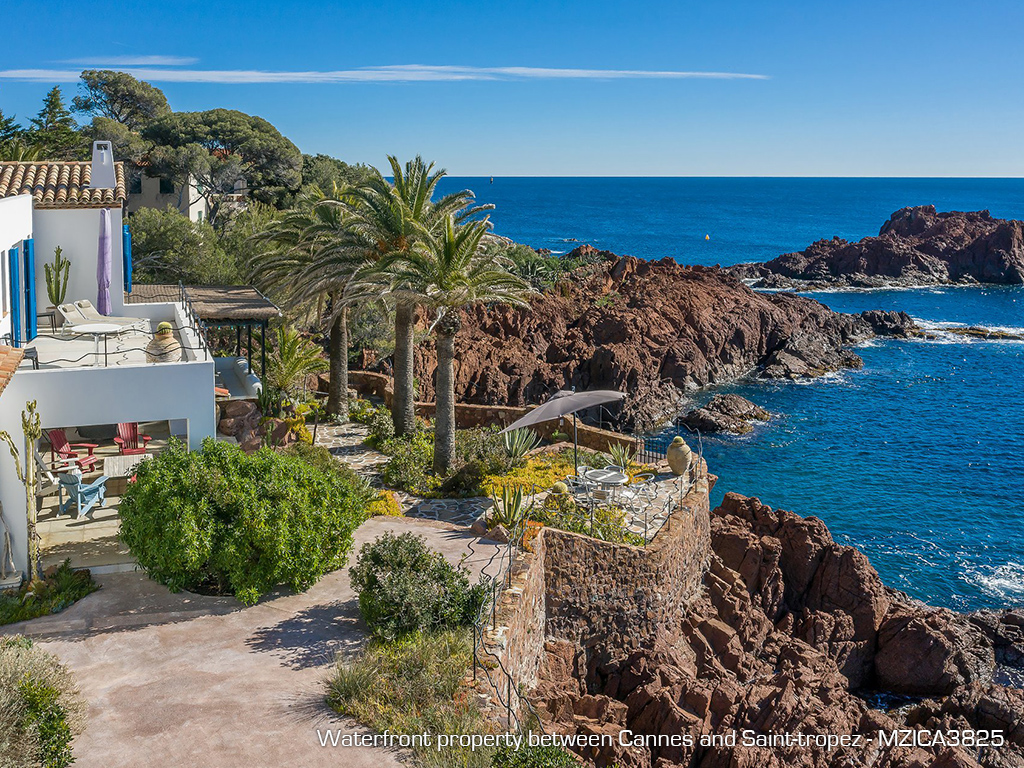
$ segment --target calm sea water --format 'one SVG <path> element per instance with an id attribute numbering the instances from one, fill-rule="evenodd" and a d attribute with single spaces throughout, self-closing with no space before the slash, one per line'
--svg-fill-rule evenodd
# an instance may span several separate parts
<path id="1" fill-rule="evenodd" d="M 938 341 L 875 341 L 859 349 L 866 367 L 804 384 L 747 381 L 728 387 L 774 412 L 775 418 L 745 437 L 705 437 L 703 449 L 713 471 L 721 477 L 712 502 L 730 490 L 760 497 L 764 502 L 824 519 L 837 539 L 865 550 L 886 582 L 930 603 L 963 609 L 1024 604 L 1024 342 L 966 340 L 941 334 Z M 645 258 L 672 257 L 684 263 L 725 264 L 766 259 L 836 234 L 851 240 L 876 233 L 888 215 L 902 206 L 932 203 L 942 210 L 990 209 L 998 217 L 1024 218 L 1024 180 L 927 179 L 496 179 L 446 179 L 444 190 L 469 187 L 497 207 L 492 217 L 499 233 L 536 246 L 564 252 L 580 242 Z M 900 309 L 941 331 L 942 323 L 967 323 L 1024 330 L 1024 289 L 987 287 L 821 293 L 813 296 L 836 310 Z"/>

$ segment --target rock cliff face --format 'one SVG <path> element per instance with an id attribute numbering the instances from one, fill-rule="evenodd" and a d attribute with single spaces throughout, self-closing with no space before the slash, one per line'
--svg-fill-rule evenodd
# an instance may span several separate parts
<path id="1" fill-rule="evenodd" d="M 595 749 L 586 756 L 600 765 L 729 767 L 836 766 L 983 766 L 993 768 L 1024 765 L 1024 691 L 993 683 L 998 664 L 1024 665 L 1024 614 L 1011 612 L 962 615 L 921 605 L 886 587 L 861 552 L 835 543 L 821 520 L 770 509 L 756 500 L 729 493 L 711 516 L 712 556 L 703 591 L 680 621 L 653 646 L 616 654 L 614 649 L 549 638 L 534 699 L 549 727 L 562 732 L 618 734 L 624 728 L 643 734 L 690 734 L 695 746 L 618 746 Z M 824 746 L 700 746 L 700 736 L 748 729 L 762 735 L 796 733 L 860 736 L 860 744 L 829 749 Z M 901 729 L 954 731 L 1000 729 L 1006 744 L 977 749 L 950 745 L 880 744 L 878 732 Z M 865 692 L 904 694 L 897 707 L 884 711 Z"/>
<path id="2" fill-rule="evenodd" d="M 615 388 L 630 393 L 622 418 L 625 427 L 646 429 L 662 424 L 681 410 L 684 392 L 758 371 L 761 376 L 776 378 L 807 378 L 845 367 L 859 367 L 863 361 L 846 346 L 880 333 L 906 333 L 915 326 L 903 313 L 877 312 L 860 316 L 835 313 L 816 301 L 789 294 L 758 294 L 718 268 L 681 266 L 668 258 L 654 263 L 605 253 L 606 260 L 597 266 L 581 268 L 550 291 L 535 297 L 528 309 L 478 307 L 463 313 L 463 327 L 456 338 L 456 399 L 466 403 L 520 405 L 541 402 L 560 388 Z M 422 400 L 433 400 L 434 352 L 430 341 L 420 346 L 415 366 Z"/>
<path id="3" fill-rule="evenodd" d="M 867 237 L 854 244 L 840 238 L 817 241 L 801 252 L 785 254 L 763 264 L 743 264 L 727 269 L 731 274 L 749 281 L 756 287 L 775 288 L 824 288 L 842 286 L 867 287 L 924 285 L 954 283 L 1024 284 L 1024 221 L 994 219 L 988 211 L 938 213 L 933 205 L 899 209 L 883 225 L 877 237 Z"/>

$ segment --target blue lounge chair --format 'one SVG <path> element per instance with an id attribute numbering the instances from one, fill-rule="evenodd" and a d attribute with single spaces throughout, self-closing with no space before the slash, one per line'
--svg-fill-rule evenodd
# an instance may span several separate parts
<path id="1" fill-rule="evenodd" d="M 93 507 L 98 504 L 102 507 L 105 502 L 105 483 L 109 478 L 104 474 L 88 485 L 83 484 L 80 472 L 60 474 L 58 478 L 62 491 L 68 493 L 68 498 L 61 506 L 61 513 L 70 514 L 72 505 L 77 506 L 78 511 L 77 518 L 81 519 L 86 516 Z"/>

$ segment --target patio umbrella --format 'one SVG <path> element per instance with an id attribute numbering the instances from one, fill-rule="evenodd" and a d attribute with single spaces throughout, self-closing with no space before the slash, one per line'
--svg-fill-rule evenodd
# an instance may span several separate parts
<path id="1" fill-rule="evenodd" d="M 578 446 L 576 412 L 606 403 L 619 401 L 626 397 L 624 393 L 611 390 L 595 390 L 580 392 L 560 390 L 547 401 L 529 412 L 501 431 L 502 434 L 531 425 L 560 418 L 570 414 L 573 415 L 574 465 L 578 473 Z"/>
<path id="2" fill-rule="evenodd" d="M 109 315 L 111 311 L 110 292 L 112 251 L 111 240 L 111 230 L 110 211 L 105 208 L 100 210 L 100 228 L 98 248 L 97 273 L 98 292 L 97 297 L 97 310 L 103 315 Z"/>

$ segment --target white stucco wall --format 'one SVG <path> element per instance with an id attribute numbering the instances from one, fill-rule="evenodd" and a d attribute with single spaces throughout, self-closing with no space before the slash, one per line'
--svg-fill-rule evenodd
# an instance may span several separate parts
<path id="1" fill-rule="evenodd" d="M 98 292 L 96 275 L 100 218 L 100 209 L 62 209 L 44 210 L 36 209 L 33 214 L 33 226 L 36 264 L 37 304 L 39 311 L 44 311 L 50 303 L 47 297 L 44 264 L 53 261 L 55 247 L 59 245 L 65 258 L 71 262 L 71 271 L 65 302 L 86 299 L 96 305 Z M 110 209 L 112 246 L 111 282 L 110 292 L 112 315 L 123 315 L 123 269 L 122 214 L 120 208 Z"/>
<path id="2" fill-rule="evenodd" d="M 200 449 L 203 438 L 215 436 L 214 364 L 212 359 L 170 364 L 43 370 L 19 369 L 6 388 L 0 402 L 0 429 L 7 430 L 21 448 L 21 411 L 27 401 L 36 400 L 43 428 L 103 425 L 127 421 L 171 421 L 178 431 L 186 423 L 190 449 Z M 10 522 L 15 565 L 23 571 L 27 571 L 27 531 L 24 488 L 18 479 L 12 461 L 5 448 L 0 455 L 0 495 L 6 518 Z"/>
<path id="3" fill-rule="evenodd" d="M 4 259 L 0 271 L 0 278 L 3 282 L 2 291 L 9 297 L 7 310 L 0 309 L 0 335 L 11 333 L 11 318 L 9 310 L 13 297 L 9 296 L 10 289 L 7 258 L 6 253 L 12 247 L 18 248 L 19 258 L 23 266 L 23 241 L 32 236 L 32 198 L 28 194 L 14 197 L 0 199 L 0 255 Z"/>

